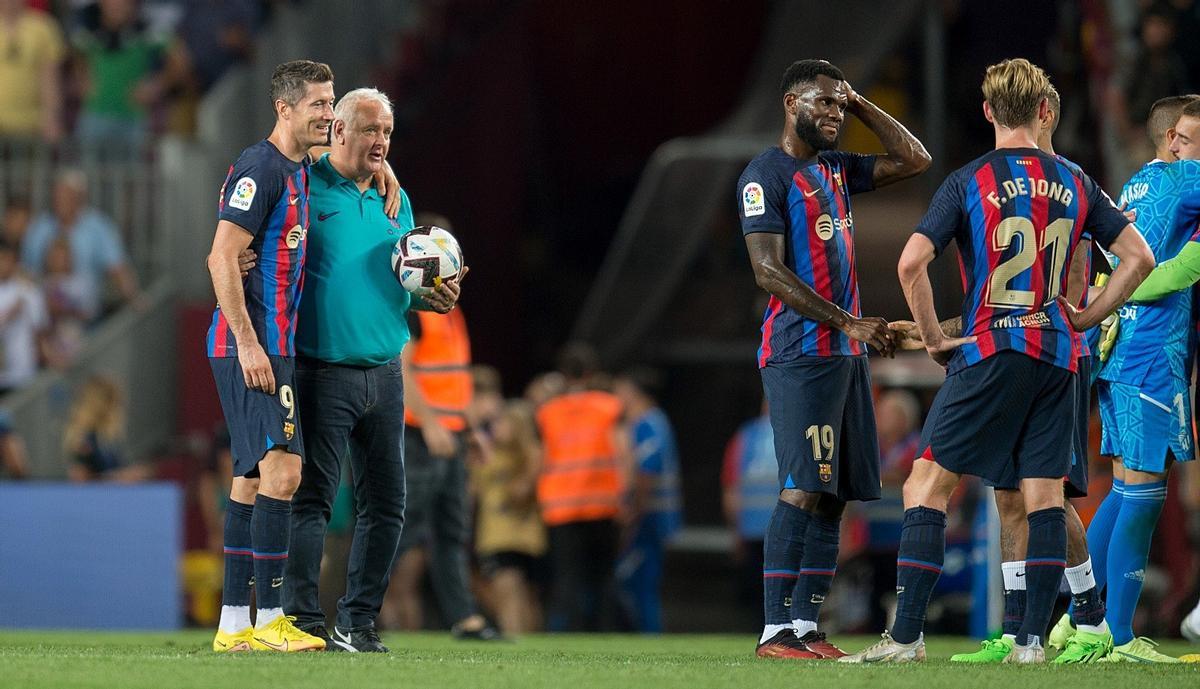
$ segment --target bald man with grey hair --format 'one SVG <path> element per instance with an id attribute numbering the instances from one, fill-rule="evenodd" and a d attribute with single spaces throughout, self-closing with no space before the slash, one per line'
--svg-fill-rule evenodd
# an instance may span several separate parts
<path id="1" fill-rule="evenodd" d="M 401 352 L 410 337 L 407 321 L 410 308 L 449 312 L 459 296 L 458 280 L 447 281 L 431 296 L 416 300 L 400 286 L 389 263 L 395 242 L 413 226 L 413 207 L 402 188 L 399 217 L 390 220 L 372 178 L 385 166 L 393 127 L 392 107 L 387 97 L 376 89 L 358 89 L 345 94 L 335 107 L 329 152 L 311 166 L 307 258 L 296 333 L 296 397 L 306 455 L 300 486 L 293 499 L 290 551 L 284 585 L 284 609 L 302 630 L 325 639 L 328 651 L 386 652 L 375 627 L 403 530 L 405 506 L 405 478 L 403 452 L 404 417 Z M 350 553 L 345 595 L 338 601 L 335 625 L 330 634 L 320 605 L 318 585 L 326 531 L 346 458 L 352 466 L 357 517 Z"/>

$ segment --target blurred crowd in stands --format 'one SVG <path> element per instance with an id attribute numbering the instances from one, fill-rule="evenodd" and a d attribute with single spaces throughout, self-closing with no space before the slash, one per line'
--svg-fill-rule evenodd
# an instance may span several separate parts
<path id="1" fill-rule="evenodd" d="M 4 58 L 0 63 L 0 86 L 9 96 L 9 105 L 0 112 L 0 137 L 53 144 L 72 142 L 86 148 L 107 149 L 118 155 L 130 155 L 155 134 L 166 132 L 189 134 L 193 129 L 195 108 L 201 95 L 230 67 L 250 57 L 255 33 L 268 16 L 274 2 L 255 0 L 0 0 L 0 34 Z"/>
<path id="2" fill-rule="evenodd" d="M 108 196 L 130 197 L 131 193 L 113 180 L 96 178 L 96 168 L 76 167 L 77 162 L 101 156 L 110 161 L 140 161 L 153 137 L 165 133 L 189 135 L 193 130 L 195 108 L 200 98 L 228 68 L 250 57 L 254 35 L 276 3 L 267 0 L 0 0 L 0 89 L 9 99 L 0 112 L 0 166 L 4 171 L 0 225 L 0 395 L 29 383 L 41 367 L 66 368 L 77 358 L 89 329 L 117 307 L 141 304 L 137 275 L 128 257 L 123 222 L 88 199 L 102 183 L 110 185 Z M 49 181 L 44 171 L 34 174 L 38 155 L 57 163 L 47 187 L 31 188 Z M 136 185 L 147 183 L 135 175 L 124 175 Z"/>

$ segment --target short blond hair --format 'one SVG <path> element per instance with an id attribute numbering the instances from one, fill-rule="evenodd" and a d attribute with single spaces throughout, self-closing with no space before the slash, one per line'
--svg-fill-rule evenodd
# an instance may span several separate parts
<path id="1" fill-rule="evenodd" d="M 1051 86 L 1049 79 L 1041 68 L 1023 58 L 1006 60 L 988 67 L 982 85 L 982 92 L 991 109 L 995 123 L 1012 128 L 1028 125 L 1037 116 L 1039 104 L 1048 97 Z"/>
<path id="2" fill-rule="evenodd" d="M 1053 116 L 1053 123 L 1050 131 L 1052 135 L 1057 130 L 1061 117 L 1061 100 L 1060 95 L 1055 87 L 1051 84 L 1048 89 L 1047 94 L 1048 107 Z"/>

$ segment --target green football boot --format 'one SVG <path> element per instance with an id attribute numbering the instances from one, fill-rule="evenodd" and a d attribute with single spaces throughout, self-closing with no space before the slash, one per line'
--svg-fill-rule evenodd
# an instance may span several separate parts
<path id="1" fill-rule="evenodd" d="M 1052 663 L 1059 664 L 1090 663 L 1102 660 L 1113 650 L 1113 639 L 1111 633 L 1093 633 L 1076 629 L 1074 634 L 1067 640 L 1065 648 L 1061 654 Z"/>
<path id="2" fill-rule="evenodd" d="M 1181 663 L 1179 659 L 1161 653 L 1155 650 L 1158 644 L 1146 637 L 1137 637 L 1128 643 L 1119 646 L 1115 646 L 1106 659 L 1109 662 L 1172 663 Z"/>
<path id="3" fill-rule="evenodd" d="M 998 639 L 984 640 L 981 644 L 981 648 L 975 652 L 954 655 L 950 658 L 951 662 L 993 664 L 998 664 L 1003 662 L 1006 656 L 1010 653 L 1014 646 L 1014 640 L 1008 637 L 1002 637 Z"/>
<path id="4" fill-rule="evenodd" d="M 1076 629 L 1071 622 L 1069 614 L 1063 614 L 1059 620 L 1050 631 L 1047 641 L 1047 647 L 1060 651 L 1064 651 L 1070 638 L 1076 634 Z"/>

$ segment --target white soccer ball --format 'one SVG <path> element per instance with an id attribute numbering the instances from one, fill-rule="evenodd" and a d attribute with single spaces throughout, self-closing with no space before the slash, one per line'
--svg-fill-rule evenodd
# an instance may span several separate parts
<path id="1" fill-rule="evenodd" d="M 392 270 L 400 284 L 409 292 L 418 296 L 428 295 L 444 281 L 458 277 L 461 273 L 463 264 L 461 248 L 455 237 L 445 229 L 434 226 L 422 226 L 413 229 L 403 235 L 394 246 L 391 259 Z"/>

